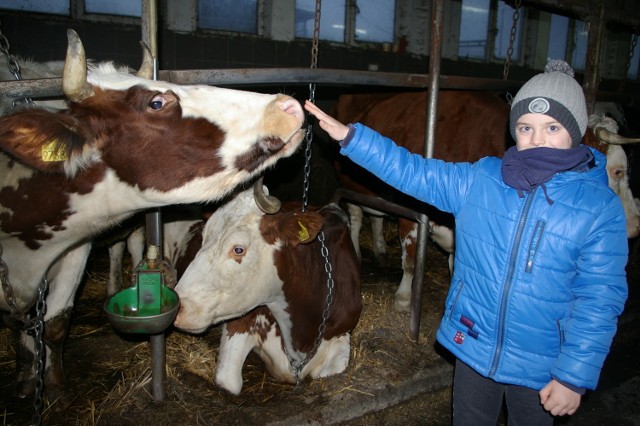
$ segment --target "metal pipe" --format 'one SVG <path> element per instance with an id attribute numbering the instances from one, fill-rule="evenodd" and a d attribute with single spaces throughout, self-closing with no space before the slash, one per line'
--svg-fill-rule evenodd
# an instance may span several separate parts
<path id="1" fill-rule="evenodd" d="M 338 86 L 368 86 L 393 87 L 411 89 L 427 89 L 428 75 L 331 69 L 285 68 L 270 68 L 266 69 L 185 70 L 158 70 L 158 79 L 178 84 L 201 84 L 227 86 L 251 86 L 284 84 L 305 86 L 312 82 Z M 4 97 L 21 99 L 27 97 L 36 99 L 43 97 L 62 97 L 62 78 L 50 78 L 15 81 L 0 81 L 0 92 Z M 516 92 L 524 82 L 520 81 L 471 77 L 441 75 L 439 80 L 441 89 Z M 640 97 L 633 93 L 618 93 L 599 91 L 597 96 L 598 100 L 634 104 L 640 102 Z"/>
<path id="2" fill-rule="evenodd" d="M 590 114 L 594 111 L 596 100 L 596 96 L 600 81 L 600 66 L 605 29 L 604 14 L 604 4 L 602 3 L 599 10 L 589 15 L 588 22 L 588 34 L 586 64 L 584 74 L 584 78 L 582 86 L 585 96 L 588 114 Z"/>
<path id="3" fill-rule="evenodd" d="M 335 192 L 330 202 L 338 204 L 341 199 L 347 199 L 355 202 L 360 205 L 366 206 L 395 216 L 401 216 L 414 221 L 418 222 L 421 220 L 420 213 L 405 207 L 376 196 L 371 196 L 342 188 L 338 188 Z"/>
<path id="4" fill-rule="evenodd" d="M 166 379 L 166 349 L 165 332 L 150 336 L 152 381 L 152 388 L 153 396 L 156 401 L 163 401 L 166 397 L 165 383 Z"/>
<path id="5" fill-rule="evenodd" d="M 434 150 L 438 99 L 443 27 L 444 6 L 442 0 L 433 0 L 432 4 L 430 49 L 429 60 L 429 82 L 425 146 L 425 158 L 432 158 Z M 409 330 L 412 338 L 418 342 L 422 305 L 424 274 L 428 233 L 428 217 L 421 213 L 418 225 L 418 231 L 416 253 L 414 268 L 410 309 L 410 319 Z"/>
<path id="6" fill-rule="evenodd" d="M 166 370 L 166 343 L 165 332 L 150 336 L 151 356 L 152 384 L 153 396 L 156 401 L 163 401 L 166 396 L 165 386 Z M 154 62 L 153 78 L 157 79 L 158 75 L 157 64 L 157 5 L 156 0 L 142 0 L 142 39 L 150 49 Z M 158 259 L 163 260 L 162 246 L 162 222 L 160 208 L 146 214 L 146 222 L 147 244 L 158 246 Z"/>

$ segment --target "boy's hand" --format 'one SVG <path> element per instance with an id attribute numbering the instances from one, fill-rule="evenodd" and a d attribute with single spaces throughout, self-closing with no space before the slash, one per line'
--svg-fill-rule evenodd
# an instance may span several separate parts
<path id="1" fill-rule="evenodd" d="M 581 395 L 573 391 L 555 380 L 551 380 L 544 388 L 540 390 L 539 394 L 541 403 L 546 411 L 555 416 L 572 415 L 577 411 L 581 401 Z"/>
<path id="2" fill-rule="evenodd" d="M 314 104 L 306 99 L 304 107 L 307 111 L 317 118 L 321 128 L 326 131 L 331 138 L 338 141 L 342 141 L 348 134 L 349 128 L 324 112 Z"/>

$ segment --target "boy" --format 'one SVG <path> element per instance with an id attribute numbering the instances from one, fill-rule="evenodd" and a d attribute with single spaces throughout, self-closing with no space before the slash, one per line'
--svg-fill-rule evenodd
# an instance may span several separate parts
<path id="1" fill-rule="evenodd" d="M 627 296 L 625 268 L 628 252 L 624 212 L 619 198 L 608 188 L 604 155 L 580 144 L 588 125 L 584 93 L 573 77 L 573 71 L 564 61 L 550 61 L 544 72 L 533 77 L 518 92 L 511 106 L 510 129 L 517 145 L 506 151 L 503 159 L 488 157 L 473 163 L 448 163 L 415 155 L 361 124 L 344 126 L 308 101 L 304 107 L 319 120 L 320 127 L 341 144 L 341 153 L 397 189 L 454 215 L 456 222 L 455 268 L 436 339 L 456 356 L 453 397 L 453 425 L 496 425 L 504 398 L 511 424 L 553 425 L 553 417 L 574 414 L 586 389 L 594 389 L 616 330 L 617 318 L 621 313 Z"/>

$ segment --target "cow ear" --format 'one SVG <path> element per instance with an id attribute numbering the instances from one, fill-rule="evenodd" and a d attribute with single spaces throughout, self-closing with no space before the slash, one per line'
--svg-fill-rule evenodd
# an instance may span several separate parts
<path id="1" fill-rule="evenodd" d="M 0 148 L 28 166 L 43 172 L 56 173 L 61 173 L 65 172 L 71 177 L 81 168 L 88 163 L 87 159 L 90 155 L 84 146 L 88 131 L 69 115 L 34 109 L 16 113 L 0 119 Z"/>
<path id="2" fill-rule="evenodd" d="M 263 218 L 261 225 L 261 231 L 265 238 L 272 243 L 276 240 L 282 241 L 286 246 L 295 247 L 299 244 L 306 244 L 315 240 L 323 225 L 323 218 L 318 212 L 288 212 L 287 213 L 279 214 L 273 216 L 267 215 Z"/>

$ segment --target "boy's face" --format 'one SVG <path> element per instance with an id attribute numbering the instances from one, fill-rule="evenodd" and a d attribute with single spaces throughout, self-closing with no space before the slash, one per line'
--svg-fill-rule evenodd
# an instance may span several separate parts
<path id="1" fill-rule="evenodd" d="M 569 133 L 556 119 L 544 114 L 529 113 L 521 116 L 518 120 L 515 127 L 516 143 L 518 151 L 540 147 L 544 147 L 560 149 L 568 149 L 572 147 L 572 141 Z"/>

